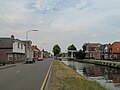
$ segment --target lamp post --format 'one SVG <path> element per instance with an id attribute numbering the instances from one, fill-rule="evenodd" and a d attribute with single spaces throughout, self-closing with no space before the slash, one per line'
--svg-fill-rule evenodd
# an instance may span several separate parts
<path id="1" fill-rule="evenodd" d="M 28 39 L 28 33 L 32 31 L 39 31 L 37 30 L 28 30 L 26 33 L 26 58 L 27 60 L 28 51 L 27 53 L 28 47 L 28 41 L 27 43 Z"/>
<path id="2" fill-rule="evenodd" d="M 28 39 L 28 33 L 32 31 L 39 31 L 37 30 L 28 30 L 26 33 L 26 42 Z"/>

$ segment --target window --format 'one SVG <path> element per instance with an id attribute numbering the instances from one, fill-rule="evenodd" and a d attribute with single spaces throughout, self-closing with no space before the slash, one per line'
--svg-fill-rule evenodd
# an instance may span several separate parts
<path id="1" fill-rule="evenodd" d="M 23 49 L 23 44 L 21 44 L 21 49 Z"/>
<path id="2" fill-rule="evenodd" d="M 12 54 L 8 54 L 8 61 L 13 61 L 13 55 Z"/>
<path id="3" fill-rule="evenodd" d="M 18 43 L 18 48 L 20 48 L 20 43 Z"/>

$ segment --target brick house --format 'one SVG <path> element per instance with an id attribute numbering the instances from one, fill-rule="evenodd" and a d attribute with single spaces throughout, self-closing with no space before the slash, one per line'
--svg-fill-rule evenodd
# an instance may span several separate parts
<path id="1" fill-rule="evenodd" d="M 95 51 L 94 55 L 95 53 L 94 58 L 94 59 L 107 60 L 111 60 L 112 58 L 111 46 L 110 42 L 109 44 L 101 44 L 97 51 Z"/>
<path id="2" fill-rule="evenodd" d="M 114 59 L 120 59 L 120 42 L 115 42 L 111 44 L 111 58 Z"/>
<path id="3" fill-rule="evenodd" d="M 9 63 L 14 63 L 21 62 L 25 60 L 25 47 L 24 43 L 20 40 L 19 39 L 15 39 L 13 35 L 12 34 L 11 38 L 0 38 L 0 63 L 4 63 L 2 62 Z"/>
<path id="4" fill-rule="evenodd" d="M 95 52 L 94 53 L 94 59 L 99 60 L 103 60 L 104 59 L 104 55 L 103 52 L 104 54 L 104 49 L 106 45 L 104 45 L 100 44 L 98 48 L 98 50 L 97 48 Z"/>
<path id="5" fill-rule="evenodd" d="M 32 47 L 33 49 L 33 56 L 36 60 L 37 59 L 39 58 L 41 54 L 40 49 L 36 46 L 33 45 Z"/>
<path id="6" fill-rule="evenodd" d="M 110 44 L 105 44 L 105 46 L 103 52 L 103 57 L 104 55 L 103 59 L 108 60 L 112 59 L 111 56 L 111 44 L 109 43 Z"/>
<path id="7" fill-rule="evenodd" d="M 44 51 L 43 49 L 43 54 L 44 58 L 49 58 L 50 57 L 50 53 L 48 51 Z"/>
<path id="8" fill-rule="evenodd" d="M 87 55 L 86 53 L 86 58 L 93 59 L 99 59 L 100 57 L 99 53 L 100 55 L 100 50 L 99 50 L 101 46 L 101 44 L 99 43 L 85 43 L 86 47 L 86 51 Z"/>

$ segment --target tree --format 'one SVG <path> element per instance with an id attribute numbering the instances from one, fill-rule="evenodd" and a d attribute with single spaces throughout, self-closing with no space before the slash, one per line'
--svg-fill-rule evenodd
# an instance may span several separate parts
<path id="1" fill-rule="evenodd" d="M 69 46 L 68 49 L 69 50 L 77 50 L 75 46 L 73 44 Z"/>
<path id="2" fill-rule="evenodd" d="M 60 46 L 58 45 L 54 45 L 53 50 L 52 50 L 54 54 L 54 56 L 58 56 L 60 54 L 61 50 Z"/>
<path id="3" fill-rule="evenodd" d="M 68 56 L 71 56 L 71 52 L 69 52 L 69 50 L 77 50 L 75 46 L 73 44 L 71 45 L 66 49 L 68 49 Z M 74 57 L 76 53 L 77 52 L 74 52 Z"/>
<path id="4" fill-rule="evenodd" d="M 77 59 L 85 59 L 86 53 L 84 52 L 80 49 L 77 53 L 76 56 Z"/>
<path id="5" fill-rule="evenodd" d="M 83 48 L 83 52 L 84 52 L 88 49 L 85 47 L 89 44 L 88 43 L 86 43 L 81 47 Z"/>

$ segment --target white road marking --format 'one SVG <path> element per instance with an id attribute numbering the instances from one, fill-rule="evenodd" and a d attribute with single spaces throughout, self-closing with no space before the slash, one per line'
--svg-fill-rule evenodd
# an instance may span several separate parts
<path id="1" fill-rule="evenodd" d="M 16 73 L 19 73 L 21 71 L 16 71 Z"/>

